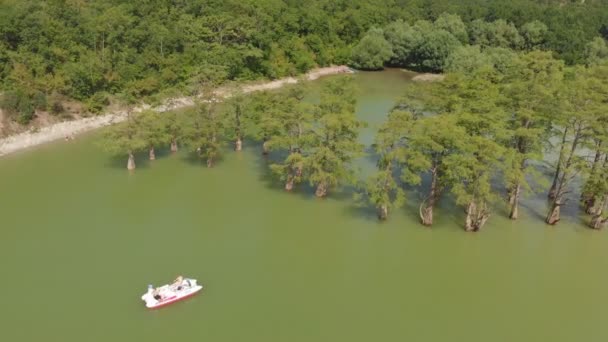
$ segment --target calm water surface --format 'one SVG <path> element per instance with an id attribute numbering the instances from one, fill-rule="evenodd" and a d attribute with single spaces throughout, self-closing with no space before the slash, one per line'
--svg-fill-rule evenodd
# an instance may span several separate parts
<path id="1" fill-rule="evenodd" d="M 0 341 L 282 341 L 608 341 L 608 232 L 594 232 L 579 225 L 575 212 L 554 228 L 543 225 L 544 205 L 540 196 L 526 200 L 521 221 L 510 222 L 498 211 L 480 234 L 465 234 L 461 227 L 463 213 L 446 200 L 437 213 L 437 225 L 431 231 L 416 224 L 416 195 L 410 196 L 410 206 L 394 214 L 387 223 L 377 223 L 372 212 L 354 207 L 348 193 L 317 201 L 307 189 L 290 195 L 268 180 L 265 163 L 251 143 L 242 154 L 229 153 L 214 170 L 189 162 L 185 155 L 164 155 L 152 164 L 142 160 L 135 175 L 123 169 L 125 160 L 114 161 L 96 147 L 95 134 L 70 143 L 58 142 L 0 160 Z M 361 136 L 365 143 L 372 142 L 374 129 L 407 84 L 408 74 L 396 70 L 355 76 L 361 88 L 359 115 L 373 124 Z M 149 282 L 158 285 L 171 281 L 178 273 L 198 278 L 207 288 L 201 295 L 158 311 L 147 311 L 139 298 Z M 364 172 L 374 166 L 370 157 L 359 162 Z"/>

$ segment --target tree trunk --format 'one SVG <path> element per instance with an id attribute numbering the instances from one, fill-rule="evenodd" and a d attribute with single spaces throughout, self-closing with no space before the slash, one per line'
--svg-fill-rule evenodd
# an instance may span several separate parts
<path id="1" fill-rule="evenodd" d="M 242 141 L 240 137 L 238 137 L 235 142 L 235 151 L 241 151 L 242 149 Z"/>
<path id="2" fill-rule="evenodd" d="M 560 212 L 561 206 L 564 203 L 563 198 L 566 192 L 567 184 L 572 175 L 568 171 L 572 164 L 572 161 L 576 151 L 579 142 L 582 137 L 582 126 L 580 125 L 575 128 L 574 136 L 568 157 L 563 165 L 564 166 L 564 170 L 555 182 L 556 186 L 556 191 L 555 189 L 551 208 L 545 220 L 547 224 L 554 225 L 560 221 Z M 562 164 L 560 155 L 560 165 Z M 559 152 L 562 154 L 563 150 Z"/>
<path id="3" fill-rule="evenodd" d="M 290 175 L 289 175 L 285 185 L 285 189 L 286 191 L 290 191 L 293 190 L 294 184 L 294 177 Z"/>
<path id="4" fill-rule="evenodd" d="M 473 215 L 473 213 L 475 210 L 475 205 L 473 202 L 469 203 L 466 209 L 465 230 L 465 231 L 470 232 L 471 232 L 475 231 Z"/>
<path id="5" fill-rule="evenodd" d="M 136 168 L 134 156 L 132 152 L 129 152 L 128 157 L 127 169 L 130 170 L 134 170 Z"/>
<path id="6" fill-rule="evenodd" d="M 558 200 L 554 200 L 551 206 L 551 209 L 548 214 L 546 218 L 545 222 L 550 225 L 554 225 L 558 223 L 560 220 L 560 212 L 561 204 Z"/>
<path id="7" fill-rule="evenodd" d="M 518 184 L 510 191 L 509 196 L 510 211 L 509 218 L 515 221 L 518 217 L 519 198 L 520 196 L 521 186 L 522 185 Z"/>
<path id="8" fill-rule="evenodd" d="M 381 220 L 386 220 L 388 216 L 388 206 L 384 204 L 385 205 L 381 205 L 377 208 L 378 212 L 377 211 L 378 219 Z"/>
<path id="9" fill-rule="evenodd" d="M 594 216 L 603 211 L 603 201 L 598 201 L 597 197 L 593 197 L 589 202 L 591 203 L 585 203 L 585 212 L 590 215 Z M 591 207 L 587 207 L 588 204 L 591 204 Z"/>
<path id="10" fill-rule="evenodd" d="M 430 198 L 429 199 L 422 202 L 420 206 L 419 212 L 421 220 L 421 223 L 425 226 L 429 227 L 432 226 L 433 222 L 433 215 L 434 207 L 433 200 L 434 199 Z"/>
<path id="11" fill-rule="evenodd" d="M 319 197 L 325 197 L 327 194 L 327 184 L 324 182 L 320 182 L 317 186 L 315 193 L 316 196 Z"/>
<path id="12" fill-rule="evenodd" d="M 591 220 L 589 224 L 589 227 L 593 229 L 598 229 L 596 230 L 602 229 L 607 222 L 608 222 L 608 218 L 603 218 L 602 215 L 594 215 Z"/>
<path id="13" fill-rule="evenodd" d="M 470 232 L 476 232 L 480 230 L 485 224 L 489 218 L 490 214 L 486 207 L 485 203 L 477 204 L 475 202 L 471 202 L 466 208 L 465 231 Z"/>
<path id="14" fill-rule="evenodd" d="M 171 143 L 171 149 L 170 147 L 171 152 L 175 153 L 176 152 L 178 151 L 178 147 L 177 142 L 174 138 Z"/>
<path id="15" fill-rule="evenodd" d="M 557 181 L 558 181 L 560 171 L 560 167 L 558 165 L 558 167 L 555 174 L 553 182 L 548 194 L 548 198 L 550 199 L 554 199 L 556 196 Z"/>
<path id="16" fill-rule="evenodd" d="M 581 200 L 583 204 L 584 209 L 586 213 L 591 215 L 595 215 L 596 207 L 596 197 L 593 190 L 596 173 L 602 157 L 601 145 L 602 145 L 601 141 L 596 143 L 596 151 L 593 163 L 591 169 L 589 177 L 585 185 L 581 194 Z M 603 163 L 606 164 L 606 162 Z"/>
<path id="17" fill-rule="evenodd" d="M 150 147 L 149 152 L 149 160 L 155 160 L 155 152 L 154 147 Z"/>
<path id="18" fill-rule="evenodd" d="M 595 196 L 592 195 L 594 194 L 586 193 L 582 193 L 581 195 L 583 203 L 584 210 L 586 214 L 594 215 L 596 211 L 596 200 Z"/>
<path id="19" fill-rule="evenodd" d="M 437 179 L 438 177 L 436 165 L 431 171 L 431 182 L 429 194 L 426 200 L 421 203 L 419 210 L 419 214 L 422 224 L 426 226 L 432 226 L 433 222 L 433 218 L 434 206 L 437 200 L 439 192 L 437 186 Z"/>
<path id="20" fill-rule="evenodd" d="M 263 150 L 263 155 L 268 155 L 269 153 L 269 145 L 268 147 L 269 140 L 266 138 L 264 138 L 263 145 L 262 144 Z"/>
<path id="21" fill-rule="evenodd" d="M 555 173 L 552 185 L 548 194 L 549 199 L 554 199 L 556 194 L 558 180 L 560 175 L 561 169 L 561 164 L 563 157 L 564 150 L 567 138 L 568 128 L 569 127 L 566 127 L 563 134 L 561 146 Z"/>
<path id="22" fill-rule="evenodd" d="M 608 218 L 603 218 L 602 213 L 603 215 L 603 210 L 605 210 L 608 205 L 608 195 L 605 195 L 602 201 L 599 201 L 602 203 L 598 203 L 598 207 L 595 211 L 591 220 L 589 224 L 590 227 L 594 229 L 601 229 L 608 222 Z"/>
<path id="23" fill-rule="evenodd" d="M 208 157 L 207 160 L 207 166 L 208 168 L 212 168 L 214 165 L 214 161 L 212 157 Z"/>

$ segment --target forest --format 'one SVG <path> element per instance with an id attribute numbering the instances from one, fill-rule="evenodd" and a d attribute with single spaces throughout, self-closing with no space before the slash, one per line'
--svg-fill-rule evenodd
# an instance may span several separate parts
<path id="1" fill-rule="evenodd" d="M 571 1 L 561 0 L 517 0 L 513 1 L 485 0 L 449 1 L 445 0 L 162 0 L 5 0 L 0 2 L 0 87 L 2 94 L 0 105 L 9 120 L 26 124 L 42 112 L 59 117 L 66 115 L 65 102 L 76 101 L 82 104 L 82 116 L 102 112 L 110 103 L 122 101 L 125 97 L 152 102 L 174 95 L 199 93 L 200 79 L 211 69 L 217 71 L 224 80 L 250 80 L 300 74 L 316 66 L 347 64 L 366 69 L 375 69 L 384 65 L 405 66 L 417 70 L 442 71 L 449 68 L 452 59 L 475 58 L 475 49 L 467 49 L 468 45 L 494 49 L 498 55 L 505 49 L 524 50 L 540 49 L 552 51 L 554 56 L 569 65 L 587 63 L 590 48 L 596 55 L 607 54 L 604 40 L 608 35 L 608 3 L 604 0 Z"/>

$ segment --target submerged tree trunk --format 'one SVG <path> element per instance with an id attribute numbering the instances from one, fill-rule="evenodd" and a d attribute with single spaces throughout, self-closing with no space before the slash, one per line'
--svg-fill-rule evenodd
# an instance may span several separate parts
<path id="1" fill-rule="evenodd" d="M 130 170 L 134 170 L 136 168 L 134 156 L 132 152 L 129 152 L 128 157 L 127 169 Z"/>
<path id="2" fill-rule="evenodd" d="M 596 202 L 597 198 L 593 188 L 594 188 L 595 177 L 601 160 L 602 159 L 601 142 L 596 143 L 596 151 L 589 177 L 585 185 L 581 194 L 581 201 L 583 205 L 584 209 L 586 213 L 591 215 L 595 215 L 597 210 Z M 608 155 L 603 162 L 603 167 L 608 166 Z"/>
<path id="3" fill-rule="evenodd" d="M 566 127 L 563 134 L 558 161 L 557 164 L 556 169 L 553 180 L 552 185 L 548 194 L 548 197 L 553 200 L 556 196 L 556 192 L 558 184 L 557 185 L 561 170 L 561 165 L 563 157 L 564 150 L 567 138 L 568 131 L 568 127 Z"/>
<path id="4" fill-rule="evenodd" d="M 327 186 L 326 182 L 320 182 L 317 186 L 315 193 L 316 196 L 319 197 L 325 197 L 327 194 Z"/>
<path id="5" fill-rule="evenodd" d="M 439 193 L 437 182 L 438 175 L 437 172 L 437 167 L 435 166 L 431 171 L 431 182 L 429 194 L 427 198 L 421 203 L 419 210 L 420 219 L 422 224 L 426 226 L 432 226 L 433 222 L 433 216 L 434 206 L 436 203 Z"/>
<path id="6" fill-rule="evenodd" d="M 174 138 L 171 142 L 171 146 L 170 151 L 174 153 L 178 151 L 178 147 L 177 142 Z"/>
<path id="7" fill-rule="evenodd" d="M 545 222 L 550 225 L 554 225 L 558 223 L 560 220 L 560 214 L 561 204 L 559 201 L 555 200 L 552 204 L 549 212 L 546 218 Z"/>
<path id="8" fill-rule="evenodd" d="M 382 220 L 386 220 L 388 216 L 388 207 L 386 204 L 382 204 L 384 205 L 381 205 L 377 208 L 378 212 L 377 211 L 378 219 Z"/>
<path id="9" fill-rule="evenodd" d="M 155 160 L 155 151 L 154 147 L 150 147 L 149 152 L 149 160 Z"/>
<path id="10" fill-rule="evenodd" d="M 594 215 L 596 212 L 596 198 L 593 194 L 587 193 L 583 193 L 581 194 L 584 210 L 586 214 Z"/>
<path id="11" fill-rule="evenodd" d="M 509 218 L 515 221 L 518 217 L 519 198 L 520 196 L 521 186 L 520 184 L 516 184 L 509 192 L 509 199 L 510 211 Z"/>
<path id="12" fill-rule="evenodd" d="M 480 230 L 485 224 L 489 218 L 490 214 L 486 207 L 483 203 L 479 205 L 474 202 L 470 202 L 466 208 L 465 231 L 470 232 L 476 232 Z"/>
<path id="13" fill-rule="evenodd" d="M 564 203 L 564 196 L 567 192 L 567 187 L 568 183 L 573 177 L 574 171 L 570 170 L 575 153 L 579 142 L 582 137 L 582 126 L 575 127 L 574 138 L 571 145 L 568 157 L 563 164 L 563 170 L 554 182 L 555 184 L 555 189 L 553 189 L 553 198 L 550 210 L 547 215 L 545 222 L 550 225 L 556 225 L 560 220 L 560 213 L 561 207 Z M 559 165 L 562 165 L 563 149 L 560 152 L 560 160 Z M 565 134 L 563 139 L 565 141 Z"/>
<path id="14" fill-rule="evenodd" d="M 263 155 L 268 155 L 269 153 L 269 148 L 268 143 L 269 145 L 269 141 L 265 136 L 264 138 L 262 148 L 263 148 L 263 152 L 262 150 Z"/>
<path id="15" fill-rule="evenodd" d="M 604 226 L 608 221 L 608 217 L 604 218 L 602 214 L 608 205 L 608 195 L 605 195 L 598 207 L 599 207 L 594 214 L 589 224 L 590 227 L 594 229 L 600 229 L 604 227 Z"/>
<path id="16" fill-rule="evenodd" d="M 294 177 L 290 175 L 289 175 L 286 182 L 285 186 L 285 190 L 288 191 L 289 191 L 293 190 L 294 184 Z"/>
<path id="17" fill-rule="evenodd" d="M 608 221 L 608 218 L 604 218 L 600 215 L 594 215 L 591 220 L 589 224 L 590 228 L 595 229 L 601 229 L 605 226 Z"/>
<path id="18" fill-rule="evenodd" d="M 296 179 L 302 176 L 302 166 L 299 165 L 294 168 L 292 167 L 287 178 L 287 182 L 285 182 L 285 190 L 289 191 L 293 190 L 293 187 L 295 183 Z"/>

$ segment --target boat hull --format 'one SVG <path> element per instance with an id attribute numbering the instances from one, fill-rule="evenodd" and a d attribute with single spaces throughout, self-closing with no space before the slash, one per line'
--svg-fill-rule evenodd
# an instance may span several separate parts
<path id="1" fill-rule="evenodd" d="M 163 307 L 188 298 L 203 290 L 203 286 L 198 284 L 196 279 L 192 279 L 188 278 L 184 279 L 180 276 L 172 285 L 164 285 L 155 289 L 152 285 L 148 285 L 148 291 L 141 298 L 145 303 L 147 308 L 152 309 Z M 160 297 L 160 299 L 156 298 Z"/>
<path id="2" fill-rule="evenodd" d="M 198 287 L 193 289 L 187 293 L 180 295 L 176 295 L 175 297 L 171 297 L 161 301 L 156 301 L 156 303 L 146 302 L 146 307 L 149 309 L 155 309 L 163 307 L 191 297 L 195 295 L 202 290 L 202 286 L 196 286 Z"/>

